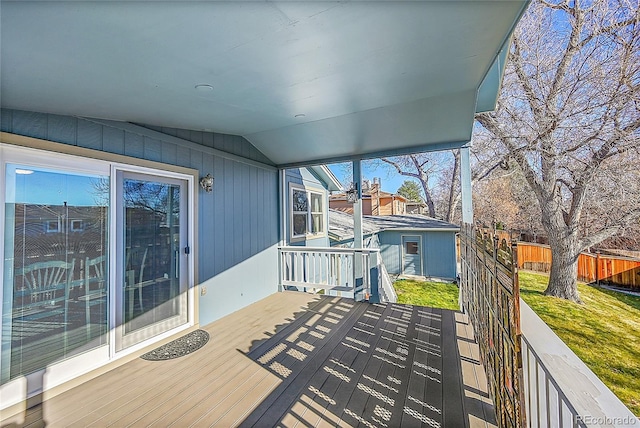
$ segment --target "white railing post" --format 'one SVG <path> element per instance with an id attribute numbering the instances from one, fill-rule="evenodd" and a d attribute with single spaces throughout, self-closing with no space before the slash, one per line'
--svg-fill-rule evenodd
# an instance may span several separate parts
<path id="1" fill-rule="evenodd" d="M 380 258 L 378 252 L 369 254 L 370 259 L 368 262 L 367 270 L 368 292 L 370 296 L 369 299 L 372 303 L 376 303 L 380 302 L 380 289 L 379 291 L 380 283 Z"/>
<path id="2" fill-rule="evenodd" d="M 357 254 L 353 251 L 351 266 L 351 281 L 350 285 L 351 287 L 354 291 L 354 299 L 355 297 L 355 292 L 357 285 L 357 279 L 358 275 L 356 271 L 358 263 L 356 262 L 357 258 Z"/>
<path id="3" fill-rule="evenodd" d="M 283 254 L 282 252 L 279 248 L 278 251 L 278 291 L 282 291 L 283 289 L 282 283 L 283 279 L 284 276 L 283 271 L 284 264 L 282 260 Z"/>

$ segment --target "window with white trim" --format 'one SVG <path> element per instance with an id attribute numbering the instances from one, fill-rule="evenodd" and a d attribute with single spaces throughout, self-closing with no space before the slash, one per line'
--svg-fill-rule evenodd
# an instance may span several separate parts
<path id="1" fill-rule="evenodd" d="M 85 229 L 84 228 L 83 220 L 71 220 L 71 231 L 74 232 L 81 232 Z"/>
<path id="2" fill-rule="evenodd" d="M 45 223 L 46 227 L 46 232 L 49 233 L 56 233 L 60 232 L 60 220 L 58 219 L 56 220 L 50 220 Z"/>
<path id="3" fill-rule="evenodd" d="M 325 216 L 326 208 L 324 192 L 308 189 L 303 187 L 290 184 L 290 207 L 291 211 L 290 220 L 290 233 L 291 239 L 303 239 L 307 237 L 321 235 L 326 233 Z"/>

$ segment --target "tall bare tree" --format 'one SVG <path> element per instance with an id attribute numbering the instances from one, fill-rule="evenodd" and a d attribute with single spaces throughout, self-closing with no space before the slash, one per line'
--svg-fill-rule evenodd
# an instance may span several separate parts
<path id="1" fill-rule="evenodd" d="M 548 235 L 553 257 L 547 294 L 580 302 L 576 284 L 578 256 L 580 252 L 620 232 L 640 216 L 640 186 L 637 174 L 638 149 L 640 142 L 640 16 L 638 0 L 550 1 L 539 0 L 532 3 L 515 32 L 500 97 L 495 112 L 479 114 L 476 120 L 483 126 L 475 138 L 486 139 L 498 144 L 521 169 L 539 204 L 541 221 Z"/>
<path id="2" fill-rule="evenodd" d="M 460 150 L 413 154 L 389 158 L 382 158 L 381 160 L 395 169 L 398 174 L 415 178 L 421 184 L 425 197 L 425 202 L 428 208 L 429 216 L 451 222 L 455 221 L 457 210 L 461 200 L 460 179 Z M 492 175 L 496 170 L 509 168 L 504 153 L 496 154 L 493 148 L 479 141 L 476 147 L 472 147 L 473 160 L 472 171 L 472 185 Z"/>

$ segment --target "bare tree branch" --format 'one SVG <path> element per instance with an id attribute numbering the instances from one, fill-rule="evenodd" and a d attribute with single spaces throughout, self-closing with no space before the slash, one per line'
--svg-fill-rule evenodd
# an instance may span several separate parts
<path id="1" fill-rule="evenodd" d="M 504 76 L 503 88 L 494 112 L 478 114 L 476 118 L 481 127 L 474 138 L 493 142 L 518 165 L 521 176 L 527 183 L 539 205 L 539 219 L 547 234 L 553 253 L 550 283 L 547 293 L 579 301 L 575 277 L 577 256 L 581 250 L 603 241 L 628 228 L 639 217 L 640 185 L 640 162 L 634 152 L 640 149 L 640 6 L 637 1 L 595 2 L 534 0 L 514 33 L 513 44 Z M 515 187 L 514 177 L 510 177 L 509 186 L 493 184 L 492 191 L 512 191 Z M 525 200 L 516 208 L 521 212 L 529 200 Z"/>

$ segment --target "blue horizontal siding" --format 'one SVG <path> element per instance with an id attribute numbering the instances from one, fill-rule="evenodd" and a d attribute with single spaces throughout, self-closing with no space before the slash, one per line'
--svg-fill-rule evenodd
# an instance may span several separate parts
<path id="1" fill-rule="evenodd" d="M 401 274 L 402 272 L 400 261 L 401 255 L 400 249 L 401 245 L 401 234 L 397 232 L 387 231 L 383 232 L 379 232 L 378 235 L 379 247 L 381 251 L 381 256 L 388 272 L 392 274 Z"/>

